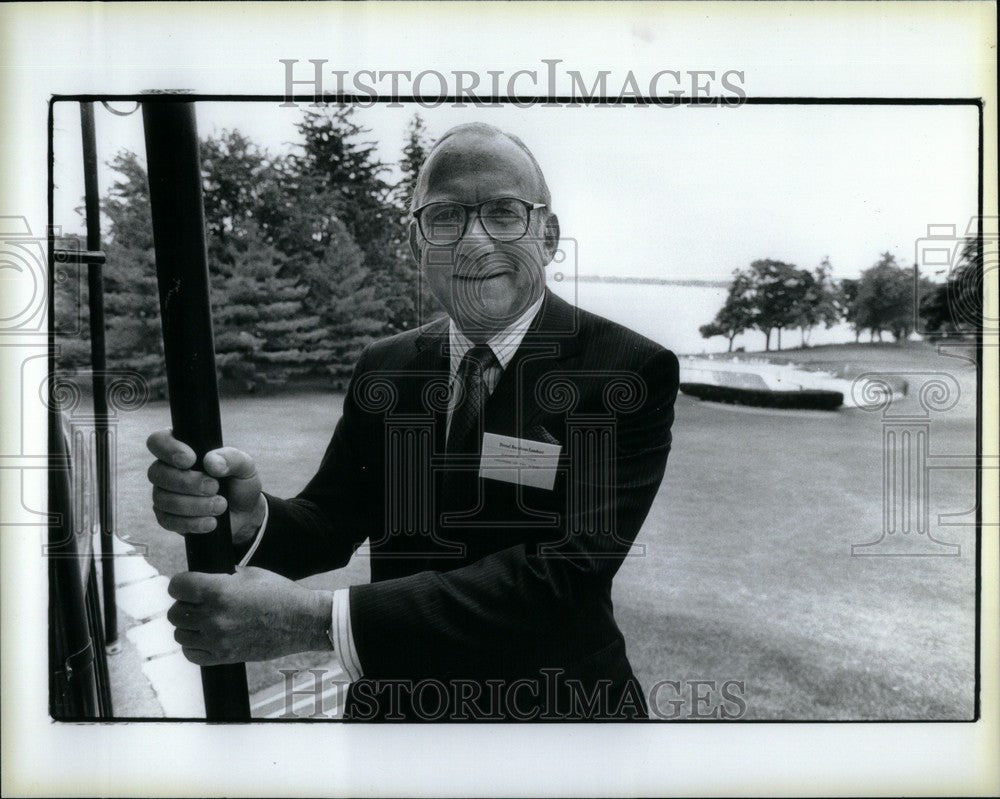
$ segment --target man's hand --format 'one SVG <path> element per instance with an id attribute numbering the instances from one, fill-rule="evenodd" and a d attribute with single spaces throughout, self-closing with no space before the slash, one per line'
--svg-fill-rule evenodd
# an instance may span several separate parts
<path id="1" fill-rule="evenodd" d="M 217 523 L 215 517 L 229 509 L 234 543 L 238 545 L 247 543 L 257 532 L 264 518 L 265 500 L 261 490 L 261 482 L 252 458 L 242 451 L 229 447 L 212 450 L 203 459 L 204 472 L 192 470 L 196 457 L 192 449 L 175 438 L 170 430 L 161 430 L 150 435 L 147 441 L 148 450 L 158 459 L 149 467 L 148 478 L 153 486 L 152 495 L 154 511 L 157 521 L 163 528 L 183 534 L 207 533 L 215 529 Z M 219 492 L 219 479 L 227 479 L 229 503 Z"/>
<path id="2" fill-rule="evenodd" d="M 176 627 L 174 636 L 187 659 L 201 666 L 264 660 L 311 650 L 329 650 L 331 645 L 326 632 L 330 623 L 332 592 L 307 589 L 272 572 L 252 567 L 240 567 L 234 575 L 187 572 L 175 575 L 170 581 L 167 592 L 177 600 L 167 612 L 167 619 Z"/>

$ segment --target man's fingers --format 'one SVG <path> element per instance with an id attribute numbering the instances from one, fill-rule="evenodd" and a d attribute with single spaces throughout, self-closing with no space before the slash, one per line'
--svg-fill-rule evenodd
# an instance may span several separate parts
<path id="1" fill-rule="evenodd" d="M 166 616 L 167 620 L 178 630 L 197 631 L 200 629 L 200 618 L 199 607 L 196 603 L 181 601 L 175 601 L 168 610 Z"/>
<path id="2" fill-rule="evenodd" d="M 209 652 L 204 650 L 186 646 L 182 646 L 182 651 L 185 657 L 191 662 L 200 666 L 208 666 L 217 664 L 213 655 Z"/>
<path id="3" fill-rule="evenodd" d="M 200 604 L 208 594 L 213 592 L 220 576 L 197 572 L 181 572 L 174 575 L 168 583 L 168 595 L 182 603 Z"/>
<path id="4" fill-rule="evenodd" d="M 217 516 L 223 513 L 227 508 L 227 500 L 220 495 L 210 497 L 186 495 L 164 490 L 158 487 L 154 486 L 152 490 L 153 506 L 155 510 L 159 510 L 175 516 L 190 517 L 198 517 Z"/>
<path id="5" fill-rule="evenodd" d="M 217 527 L 217 521 L 213 516 L 203 517 L 179 516 L 154 508 L 154 514 L 159 525 L 165 529 L 182 534 L 202 534 L 212 532 Z"/>
<path id="6" fill-rule="evenodd" d="M 178 468 L 187 469 L 194 465 L 196 458 L 195 452 L 187 445 L 175 438 L 171 430 L 167 429 L 162 429 L 151 434 L 147 440 L 147 448 L 159 460 Z"/>
<path id="7" fill-rule="evenodd" d="M 202 634 L 197 631 L 188 629 L 178 628 L 174 631 L 175 641 L 185 647 L 191 647 L 201 649 L 206 649 L 207 645 Z"/>
<path id="8" fill-rule="evenodd" d="M 224 447 L 208 452 L 203 460 L 203 464 L 206 472 L 213 477 L 232 477 L 240 479 L 247 479 L 256 476 L 256 469 L 253 459 L 247 454 L 237 449 L 230 447 Z"/>
<path id="9" fill-rule="evenodd" d="M 152 484 L 168 491 L 183 494 L 206 496 L 213 496 L 219 492 L 219 481 L 199 471 L 183 470 L 168 465 L 158 460 L 152 463 L 147 472 L 147 477 Z"/>

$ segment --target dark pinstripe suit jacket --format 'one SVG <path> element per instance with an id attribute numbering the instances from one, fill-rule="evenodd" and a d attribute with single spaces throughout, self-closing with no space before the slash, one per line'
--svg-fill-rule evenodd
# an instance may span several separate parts
<path id="1" fill-rule="evenodd" d="M 674 354 L 622 326 L 573 307 L 546 290 L 545 303 L 487 403 L 484 413 L 484 431 L 562 445 L 554 488 L 550 490 L 474 477 L 461 505 L 443 501 L 441 486 L 446 469 L 478 469 L 478 463 L 449 463 L 444 452 L 448 373 L 446 318 L 372 344 L 359 358 L 336 430 L 317 474 L 296 499 L 269 497 L 270 523 L 251 564 L 297 578 L 343 566 L 364 539 L 369 539 L 372 583 L 350 588 L 351 624 L 365 679 L 351 687 L 347 712 L 357 718 L 472 717 L 499 718 L 644 718 L 647 710 L 612 612 L 611 583 L 647 515 L 666 468 L 679 368 Z M 416 711 L 408 686 L 426 680 Z"/>

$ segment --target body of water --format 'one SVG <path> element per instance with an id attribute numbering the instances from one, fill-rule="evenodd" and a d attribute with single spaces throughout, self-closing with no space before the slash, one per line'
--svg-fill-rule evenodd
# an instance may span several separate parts
<path id="1" fill-rule="evenodd" d="M 655 284 L 585 282 L 568 279 L 559 281 L 550 279 L 548 285 L 554 293 L 580 307 L 627 326 L 678 354 L 692 354 L 726 352 L 729 341 L 723 337 L 703 338 L 698 331 L 699 326 L 710 323 L 724 303 L 727 291 L 725 287 Z M 828 330 L 820 326 L 812 330 L 808 343 L 812 345 L 853 342 L 856 337 L 847 323 L 840 323 Z M 749 331 L 736 337 L 733 349 L 743 347 L 748 351 L 764 350 L 765 336 L 758 331 Z M 801 332 L 797 329 L 783 331 L 782 347 L 786 349 L 801 346 Z M 770 348 L 777 349 L 777 333 L 772 331 Z"/>

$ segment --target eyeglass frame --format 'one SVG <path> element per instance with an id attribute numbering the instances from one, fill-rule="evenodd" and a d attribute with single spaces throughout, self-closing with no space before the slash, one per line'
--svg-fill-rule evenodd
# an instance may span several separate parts
<path id="1" fill-rule="evenodd" d="M 533 203 L 518 197 L 510 196 L 501 196 L 488 199 L 479 203 L 471 204 L 448 200 L 437 200 L 426 203 L 414 210 L 411 214 L 416 221 L 421 235 L 431 246 L 451 246 L 458 243 L 467 233 L 472 216 L 469 209 L 475 209 L 475 217 L 480 223 L 484 231 L 492 240 L 502 243 L 510 243 L 518 241 L 526 236 L 531 223 L 531 212 L 547 207 L 547 203 Z M 486 228 L 481 215 L 482 207 L 491 202 L 496 202 L 502 200 L 514 200 L 526 206 L 527 214 L 524 232 L 516 238 L 510 239 L 500 239 L 496 237 Z M 461 233 L 452 241 L 447 244 L 433 244 L 424 232 L 420 214 L 427 208 L 438 204 L 446 204 L 460 206 L 465 210 L 465 221 Z"/>

